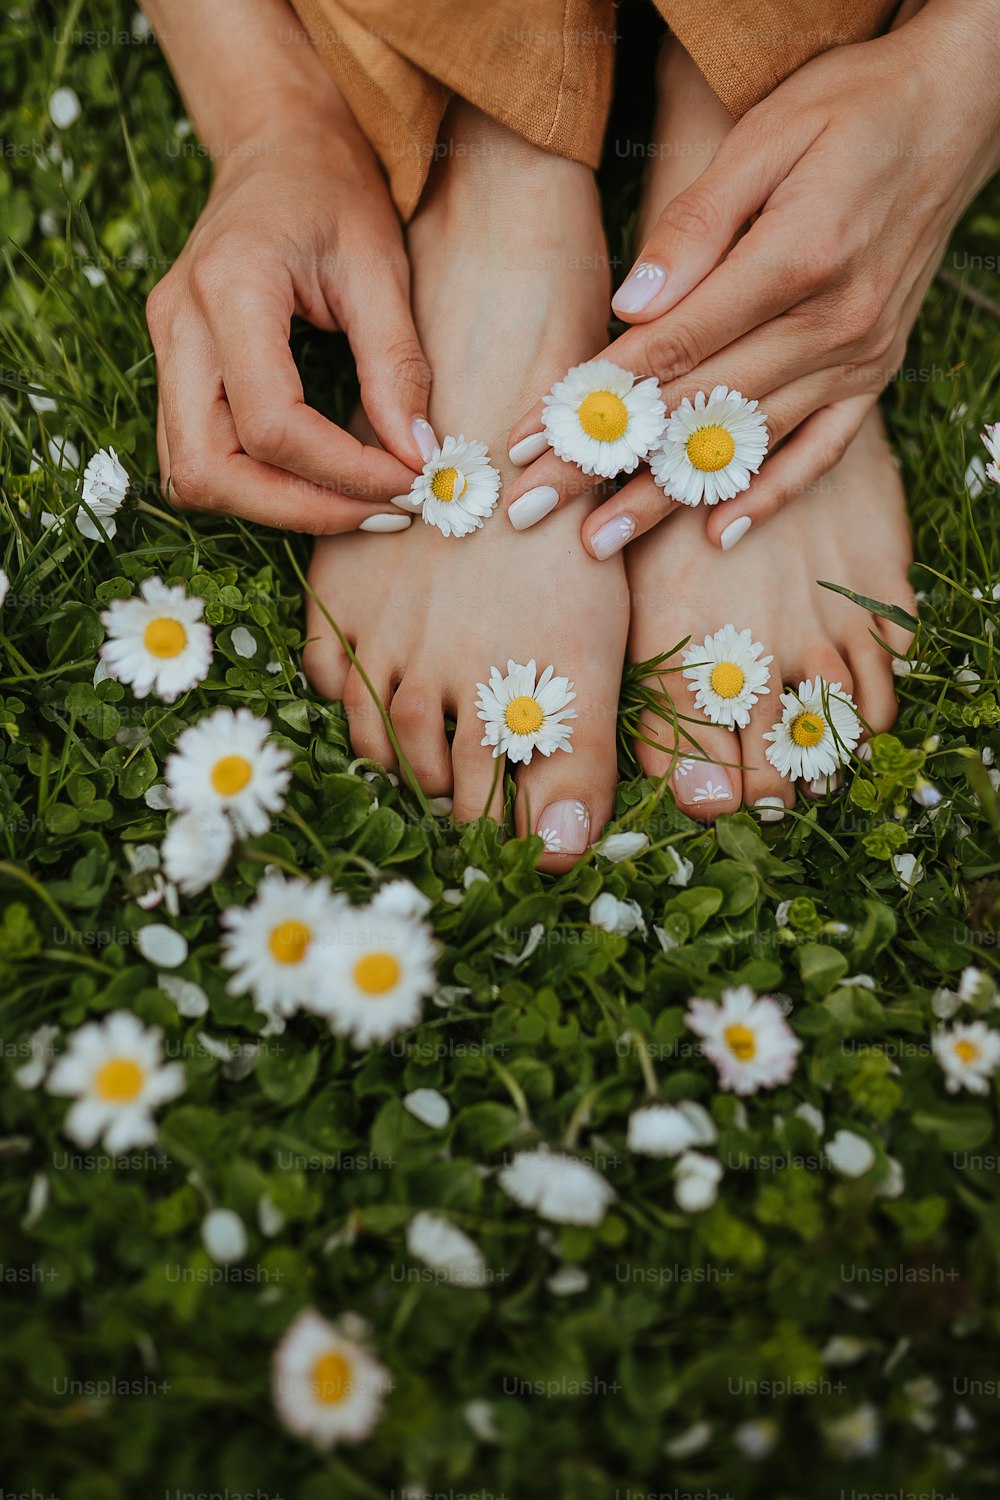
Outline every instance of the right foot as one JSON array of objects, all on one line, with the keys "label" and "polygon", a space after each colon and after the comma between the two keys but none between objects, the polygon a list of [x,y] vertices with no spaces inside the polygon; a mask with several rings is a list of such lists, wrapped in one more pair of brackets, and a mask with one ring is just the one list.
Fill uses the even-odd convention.
[{"label": "right foot", "polygon": [[[317,542],[309,580],[357,654],[426,795],[452,797],[456,822],[503,814],[501,783],[476,710],[477,685],[510,659],[572,678],[576,692],[571,751],[536,756],[517,771],[516,831],[546,831],[541,869],[565,869],[598,837],[611,809],[617,774],[615,727],[627,628],[627,596],[621,559],[598,563],[585,554],[579,538],[580,509],[566,507],[528,535],[518,535],[499,508],[479,532],[462,539],[446,538],[419,518],[398,535],[351,534]],[[595,185],[586,167],[539,151],[463,103],[456,103],[445,122],[456,150],[435,167],[409,235],[416,323],[434,375],[430,417],[436,433],[482,439],[505,482],[515,473],[506,456],[506,437],[514,418],[538,392],[604,345],[609,294],[608,265]],[[395,769],[393,746],[368,691],[318,607],[308,602],[305,666],[314,687],[346,704],[354,753]],[[451,744],[445,734],[445,713],[457,720]]]}]

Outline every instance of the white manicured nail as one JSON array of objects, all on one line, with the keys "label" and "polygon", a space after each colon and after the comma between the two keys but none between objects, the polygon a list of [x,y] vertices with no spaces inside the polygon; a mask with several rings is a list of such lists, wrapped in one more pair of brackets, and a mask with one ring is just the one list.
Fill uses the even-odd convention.
[{"label": "white manicured nail", "polygon": [[825,796],[837,790],[841,782],[840,772],[836,771],[831,775],[817,777],[809,782],[808,789],[811,796],[818,797]]},{"label": "white manicured nail", "polygon": [[551,486],[538,486],[528,491],[512,504],[508,511],[508,518],[514,529],[521,531],[531,527],[550,513],[558,505],[559,496],[558,491]]},{"label": "white manicured nail", "polygon": [[391,503],[403,509],[418,513],[422,510],[423,500],[408,492],[407,494],[395,496],[391,498]]},{"label": "white manicured nail", "polygon": [[591,539],[591,547],[596,558],[604,560],[621,550],[632,538],[636,534],[637,524],[634,515],[622,514],[606,522]]},{"label": "white manicured nail", "polygon": [[727,525],[721,534],[720,543],[723,551],[729,551],[745,535],[752,525],[752,519],[746,515],[734,520]]},{"label": "white manicured nail", "polygon": [[772,795],[758,799],[753,805],[760,810],[759,820],[763,823],[777,823],[784,819],[786,809],[781,797]]},{"label": "white manicured nail", "polygon": [[390,533],[397,532],[410,528],[412,517],[383,513],[368,517],[359,526],[358,530],[376,533]]},{"label": "white manicured nail", "polygon": [[439,447],[436,436],[429,422],[421,417],[416,417],[411,424],[411,430],[418,448],[425,462],[429,461],[437,451]]},{"label": "white manicured nail", "polygon": [[508,453],[509,460],[512,464],[523,466],[535,460],[548,450],[549,444],[547,435],[543,430],[528,436],[511,446]]}]

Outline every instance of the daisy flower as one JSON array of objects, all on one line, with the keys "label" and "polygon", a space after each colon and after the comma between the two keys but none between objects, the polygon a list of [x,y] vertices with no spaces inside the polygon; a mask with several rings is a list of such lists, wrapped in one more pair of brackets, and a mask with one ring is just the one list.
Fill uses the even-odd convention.
[{"label": "daisy flower", "polygon": [[505,754],[511,762],[528,763],[536,749],[546,757],[559,749],[571,751],[572,726],[565,722],[576,717],[576,710],[568,706],[576,696],[569,678],[552,676],[554,669],[550,664],[536,679],[536,665],[533,659],[525,666],[508,659],[506,677],[496,667],[492,667],[489,685],[478,683],[478,716],[487,727],[481,744],[493,747],[494,758]]},{"label": "daisy flower", "polygon": [[632,1113],[628,1122],[627,1146],[631,1151],[653,1157],[670,1157],[679,1155],[694,1146],[713,1144],[717,1138],[715,1126],[705,1108],[693,1101],[685,1101],[679,1106],[660,1104],[646,1106]]},{"label": "daisy flower", "polygon": [[479,1248],[470,1238],[447,1219],[439,1215],[423,1211],[415,1215],[407,1229],[407,1247],[411,1255],[422,1261],[444,1279],[457,1285],[474,1287],[482,1285],[487,1276],[486,1262]]},{"label": "daisy flower", "polygon": [[615,1196],[614,1190],[605,1178],[584,1161],[543,1147],[537,1151],[519,1153],[499,1173],[499,1182],[504,1192],[523,1207],[533,1209],[541,1216],[555,1223],[593,1225],[600,1223]]},{"label": "daisy flower", "polygon": [[372,904],[365,908],[346,908],[339,913],[323,961],[322,983],[314,988],[306,1003],[308,1009],[325,1017],[334,1033],[348,1037],[359,1050],[387,1040],[400,1030],[412,1028],[421,1019],[423,1000],[435,990],[437,948],[427,923]]},{"label": "daisy flower", "polygon": [[663,431],[666,415],[655,378],[640,379],[608,360],[596,360],[576,365],[543,397],[543,425],[551,448],[560,458],[575,463],[585,474],[611,478],[621,473],[632,473],[651,450]]},{"label": "daisy flower", "polygon": [[675,1168],[674,1185],[675,1200],[681,1209],[689,1213],[705,1211],[714,1204],[718,1195],[718,1186],[724,1171],[721,1162],[700,1152],[688,1150],[681,1155]]},{"label": "daisy flower", "polygon": [[438,527],[445,536],[465,536],[481,527],[498,503],[501,482],[499,473],[490,463],[485,443],[447,436],[413,483],[410,494],[420,506],[424,522]]},{"label": "daisy flower", "polygon": [[56,1062],[47,1082],[48,1093],[76,1098],[64,1121],[63,1131],[82,1147],[90,1147],[100,1138],[108,1151],[115,1154],[156,1142],[153,1109],[179,1095],[185,1089],[185,1073],[181,1063],[162,1064],[160,1028],[146,1028],[130,1012],[118,1011],[107,1016],[103,1021],[86,1024],[70,1036],[68,1049]]},{"label": "daisy flower", "polygon": [[172,806],[180,812],[225,812],[231,817],[237,836],[244,837],[267,831],[271,815],[281,810],[290,776],[288,751],[266,741],[272,729],[269,720],[257,718],[247,707],[235,711],[222,707],[182,732],[177,741],[176,750],[167,760],[165,774]]},{"label": "daisy flower", "polygon": [[771,656],[762,656],[762,646],[752,641],[752,633],[748,628],[738,632],[728,623],[711,636],[705,637],[703,646],[691,645],[683,655],[684,673],[690,690],[695,693],[695,704],[713,724],[744,728],[749,724],[750,712],[760,696],[769,692]]},{"label": "daisy flower", "polygon": [[204,607],[202,599],[189,596],[182,585],[168,587],[158,577],[147,578],[140,586],[140,597],[116,600],[100,615],[108,636],[99,653],[109,676],[131,686],[136,698],[144,698],[151,692],[168,704],[206,678],[212,655],[212,637],[208,626],[200,620]]},{"label": "daisy flower", "polygon": [[312,1440],[318,1448],[328,1449],[340,1442],[357,1442],[369,1436],[381,1416],[384,1398],[392,1386],[388,1373],[360,1343],[346,1335],[311,1308],[300,1313],[285,1334],[274,1355],[272,1385],[274,1404],[284,1425],[295,1435]]},{"label": "daisy flower", "polygon": [[124,500],[130,484],[129,476],[112,447],[107,450],[101,449],[89,460],[84,473],[82,488],[82,497],[90,511],[81,507],[77,510],[76,525],[81,534],[91,540],[100,541],[104,539],[93,518],[100,521],[108,538],[115,536],[117,525],[116,515]]},{"label": "daisy flower", "polygon": [[300,1006],[311,1003],[330,958],[336,919],[345,903],[343,898],[332,895],[326,881],[309,882],[271,873],[260,882],[253,901],[246,906],[229,908],[220,916],[224,930],[222,964],[234,974],[227,988],[231,994],[251,993],[257,1008],[265,1014],[288,1016]]},{"label": "daisy flower", "polygon": [[951,1029],[939,1028],[932,1037],[932,1049],[945,1074],[945,1086],[948,1091],[954,1093],[963,1087],[973,1093],[987,1094],[990,1081],[1000,1065],[1000,1032],[991,1029],[982,1021],[954,1025]]},{"label": "daisy flower", "polygon": [[718,1070],[721,1088],[746,1095],[787,1082],[793,1074],[801,1044],[789,1027],[778,1002],[769,996],[757,997],[749,985],[723,991],[721,1005],[700,997],[691,999],[686,1018],[688,1027],[703,1039],[702,1049]]},{"label": "daisy flower", "polygon": [[800,683],[798,690],[781,694],[783,713],[781,720],[762,736],[765,741],[770,741],[765,752],[768,760],[783,777],[810,781],[831,775],[846,761],[861,737],[861,725],[854,702],[838,682],[830,684],[818,676]]},{"label": "daisy flower", "polygon": [[985,472],[987,477],[994,482],[1000,484],[1000,423],[987,424],[981,438],[990,455],[991,461],[986,467]]},{"label": "daisy flower", "polygon": [[233,844],[232,825],[222,812],[214,811],[182,813],[172,821],[166,832],[160,851],[164,872],[168,881],[176,885],[183,895],[195,895],[207,888],[223,872]]},{"label": "daisy flower", "polygon": [[728,500],[749,487],[751,475],[757,473],[769,446],[765,416],[758,411],[758,404],[723,386],[716,386],[708,396],[698,391],[693,404],[687,397],[670,416],[665,431],[649,462],[654,480],[667,495],[687,505],[714,505],[721,500]]}]

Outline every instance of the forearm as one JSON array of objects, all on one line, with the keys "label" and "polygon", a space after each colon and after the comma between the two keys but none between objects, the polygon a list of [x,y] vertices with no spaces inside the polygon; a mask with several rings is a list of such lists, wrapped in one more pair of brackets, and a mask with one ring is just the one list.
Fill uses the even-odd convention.
[{"label": "forearm", "polygon": [[899,28],[914,46],[942,103],[967,132],[967,146],[977,169],[975,191],[1000,170],[1000,70],[996,67],[1000,42],[1000,0],[926,0],[920,9]]}]

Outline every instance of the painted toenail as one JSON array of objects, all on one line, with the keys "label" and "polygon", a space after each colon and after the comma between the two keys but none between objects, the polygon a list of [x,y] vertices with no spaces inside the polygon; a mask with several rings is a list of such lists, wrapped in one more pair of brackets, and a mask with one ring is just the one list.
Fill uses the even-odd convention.
[{"label": "painted toenail", "polygon": [[857,747],[855,752],[858,759],[863,762],[868,763],[872,760],[872,752],[870,740],[863,740]]},{"label": "painted toenail", "polygon": [[638,523],[633,515],[622,514],[607,522],[595,533],[591,540],[591,547],[596,558],[603,560],[620,551],[635,535]]},{"label": "painted toenail", "polygon": [[591,821],[590,811],[585,803],[577,799],[563,799],[547,806],[537,820],[536,832],[542,837],[546,853],[582,854],[588,847]]},{"label": "painted toenail", "polygon": [[450,814],[453,809],[453,799],[449,796],[444,795],[428,798],[428,808],[434,816],[445,816]]},{"label": "painted toenail", "polygon": [[558,491],[551,486],[538,486],[528,491],[509,506],[508,519],[515,530],[522,531],[532,526],[549,514],[557,506],[559,498]]},{"label": "painted toenail", "polygon": [[729,523],[722,532],[720,538],[720,544],[723,551],[729,551],[745,535],[752,525],[752,519],[747,516],[742,516]]},{"label": "painted toenail", "polygon": [[640,311],[647,307],[665,284],[667,274],[665,268],[657,262],[649,260],[640,260],[632,269],[612,300],[612,307],[615,312],[630,314]]},{"label": "painted toenail", "polygon": [[421,417],[417,417],[412,421],[411,430],[416,444],[425,462],[431,459],[438,449],[439,445],[433,429],[427,420]]},{"label": "painted toenail", "polygon": [[535,460],[548,450],[549,444],[546,433],[542,431],[530,435],[511,446],[508,455],[509,460],[513,465],[523,466]]},{"label": "painted toenail", "polygon": [[759,819],[760,823],[777,823],[784,819],[786,808],[781,798],[776,796],[767,796],[756,800],[754,806],[760,810]]},{"label": "painted toenail", "polygon": [[835,771],[830,776],[824,775],[811,780],[808,785],[809,794],[816,797],[825,796],[834,792],[838,789],[841,783],[840,771]]},{"label": "painted toenail", "polygon": [[383,513],[373,515],[365,519],[359,526],[358,530],[374,533],[386,533],[397,532],[407,529],[412,523],[412,517]]},{"label": "painted toenail", "polygon": [[681,759],[672,777],[675,794],[678,801],[691,805],[730,801],[733,797],[733,787],[727,772],[720,766],[685,757]]}]

